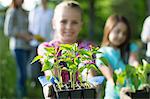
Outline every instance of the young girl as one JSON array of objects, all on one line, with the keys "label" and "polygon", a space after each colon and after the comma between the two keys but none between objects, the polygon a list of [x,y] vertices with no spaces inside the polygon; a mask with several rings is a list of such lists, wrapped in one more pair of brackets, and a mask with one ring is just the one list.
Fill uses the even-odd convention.
[{"label": "young girl", "polygon": [[[56,6],[55,11],[54,9],[54,14],[52,22],[52,26],[54,30],[55,34],[55,39],[49,42],[42,43],[38,48],[38,54],[43,56],[45,51],[44,48],[48,46],[59,46],[59,44],[72,44],[78,41],[77,40],[77,38],[79,33],[81,29],[82,23],[82,11],[78,3],[79,2],[71,1],[64,1],[62,2]],[[47,98],[49,98],[49,88],[52,84],[52,81],[48,81],[43,77],[39,77],[40,82],[41,81],[43,88],[44,97]],[[69,77],[68,72],[62,72],[62,77],[64,82],[68,81]],[[79,47],[85,47],[87,48],[89,44],[85,44],[82,42],[78,42],[79,43]],[[51,74],[51,72],[49,71],[45,71],[45,76],[50,76]],[[87,46],[84,46],[85,45]]]},{"label": "young girl", "polygon": [[[100,69],[103,73],[107,80],[105,92],[105,99],[118,99],[120,94],[115,92],[113,86],[114,88],[114,81],[113,81],[110,76],[111,81],[107,79],[108,74],[104,72],[102,66],[105,64],[99,60],[97,60],[101,57],[102,57],[106,58],[109,63],[110,67],[112,70],[112,75],[114,70],[121,69],[123,72],[125,69],[127,63],[128,65],[128,63],[132,65],[137,66],[138,65],[137,56],[135,52],[137,51],[137,47],[135,45],[131,44],[130,43],[130,37],[131,33],[128,21],[127,20],[125,17],[117,15],[111,15],[106,22],[104,29],[104,34],[102,43],[102,47],[98,50],[103,53],[101,54],[97,54],[96,57],[97,57],[96,64]],[[131,63],[132,61],[132,64]]]}]

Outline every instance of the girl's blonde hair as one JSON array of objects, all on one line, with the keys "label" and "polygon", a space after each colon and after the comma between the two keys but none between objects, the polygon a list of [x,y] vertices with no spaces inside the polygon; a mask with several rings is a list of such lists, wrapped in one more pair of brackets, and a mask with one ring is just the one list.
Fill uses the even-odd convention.
[{"label": "girl's blonde hair", "polygon": [[77,1],[71,0],[66,0],[58,4],[55,8],[54,13],[54,17],[58,15],[56,14],[59,13],[60,9],[64,8],[64,7],[68,8],[66,7],[70,8],[74,8],[78,10],[81,14],[82,17],[82,10],[79,3]]}]

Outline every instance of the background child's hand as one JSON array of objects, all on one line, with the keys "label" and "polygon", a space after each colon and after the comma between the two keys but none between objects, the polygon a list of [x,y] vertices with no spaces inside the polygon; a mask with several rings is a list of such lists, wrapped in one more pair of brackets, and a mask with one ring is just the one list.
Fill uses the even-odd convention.
[{"label": "background child's hand", "polygon": [[133,91],[128,87],[123,87],[122,89],[121,87],[120,93],[124,93],[131,92]]},{"label": "background child's hand", "polygon": [[16,37],[17,38],[23,39],[24,41],[28,42],[32,40],[33,39],[33,35],[25,33],[19,33],[21,34],[17,34]]},{"label": "background child's hand", "polygon": [[129,92],[132,92],[130,88],[128,87],[123,87],[122,89],[121,87],[120,94],[120,99],[130,99],[132,98],[125,93]]}]

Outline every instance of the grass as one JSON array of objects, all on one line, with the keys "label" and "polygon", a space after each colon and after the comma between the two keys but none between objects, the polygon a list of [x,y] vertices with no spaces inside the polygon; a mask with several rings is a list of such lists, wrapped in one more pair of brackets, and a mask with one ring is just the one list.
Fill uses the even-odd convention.
[{"label": "grass", "polygon": [[[9,39],[5,36],[4,35],[3,31],[3,27],[0,27],[0,99],[10,99],[14,98],[15,99],[16,97],[15,93],[16,91],[16,67],[15,60],[11,54],[10,50],[9,49]],[[27,99],[41,99],[43,98],[41,85],[39,85],[36,87],[32,87],[31,84],[31,79],[28,79],[27,82],[27,86],[28,94]]]}]

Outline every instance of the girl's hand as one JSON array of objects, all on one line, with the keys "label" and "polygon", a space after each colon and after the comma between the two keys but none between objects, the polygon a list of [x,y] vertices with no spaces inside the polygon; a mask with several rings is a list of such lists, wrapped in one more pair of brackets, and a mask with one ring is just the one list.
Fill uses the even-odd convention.
[{"label": "girl's hand", "polygon": [[115,85],[113,78],[113,72],[111,68],[106,66],[102,66],[104,65],[100,66],[100,68],[99,68],[104,76],[105,76],[108,82],[113,86]]},{"label": "girl's hand", "polygon": [[45,99],[51,99],[51,98],[53,94],[52,90],[53,88],[51,87],[53,87],[51,83],[48,84],[43,87],[43,92]]},{"label": "girl's hand", "polygon": [[120,93],[124,93],[131,92],[133,91],[128,87],[123,87],[122,89],[121,87]]},{"label": "girl's hand", "polygon": [[122,89],[121,87],[120,94],[120,99],[130,99],[132,98],[125,93],[129,92],[132,92],[130,88],[128,87],[123,87]]}]

